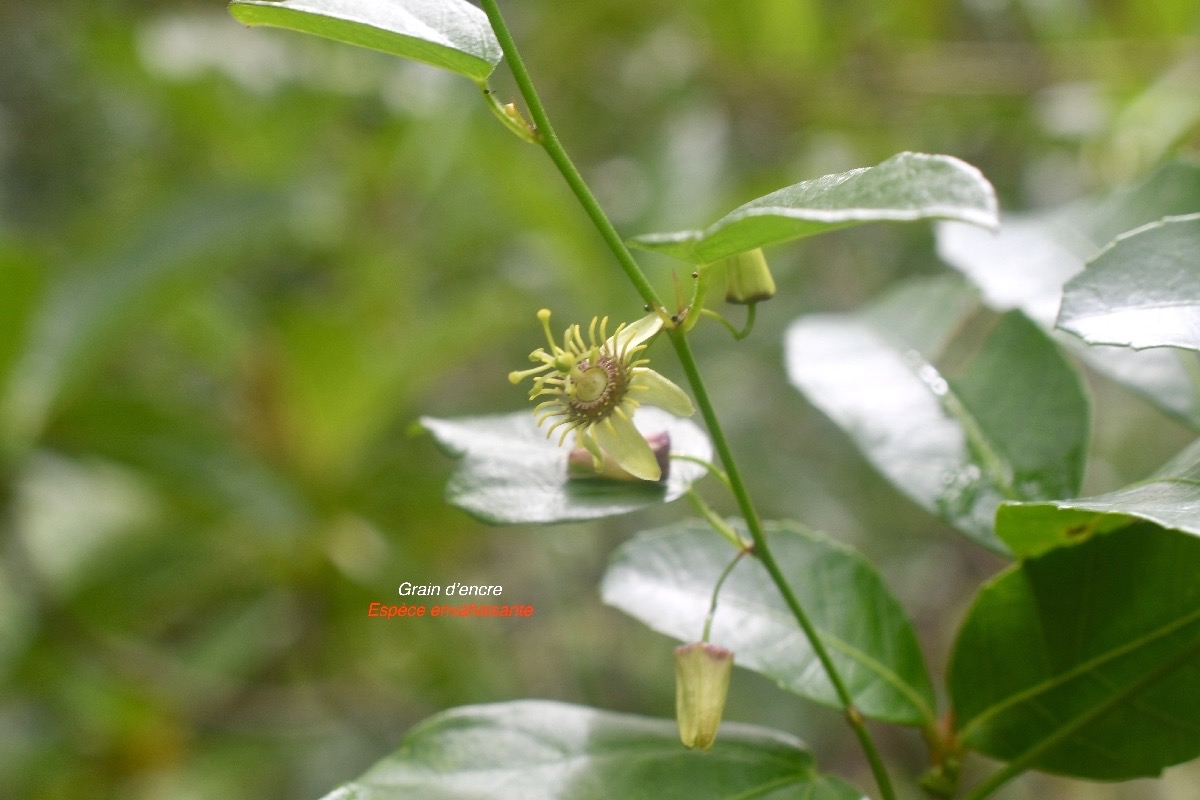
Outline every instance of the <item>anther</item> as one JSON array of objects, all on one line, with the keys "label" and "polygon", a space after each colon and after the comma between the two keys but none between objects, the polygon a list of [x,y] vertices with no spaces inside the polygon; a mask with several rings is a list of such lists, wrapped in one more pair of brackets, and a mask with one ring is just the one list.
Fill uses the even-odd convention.
[{"label": "anther", "polygon": [[551,317],[551,313],[549,309],[543,308],[538,311],[537,316],[542,325],[545,335],[550,346],[551,351],[556,351],[560,350],[554,339],[549,325],[549,321]]}]

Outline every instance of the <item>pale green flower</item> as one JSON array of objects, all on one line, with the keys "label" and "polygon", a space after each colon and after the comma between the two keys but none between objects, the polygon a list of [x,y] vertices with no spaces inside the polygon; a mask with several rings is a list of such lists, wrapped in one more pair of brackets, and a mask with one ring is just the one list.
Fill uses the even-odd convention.
[{"label": "pale green flower", "polygon": [[579,445],[591,453],[596,470],[600,472],[605,455],[630,474],[644,480],[659,480],[663,474],[650,446],[631,420],[639,405],[654,405],[680,417],[695,413],[691,401],[677,385],[645,366],[649,360],[638,357],[662,326],[662,319],[654,312],[632,324],[621,324],[610,338],[607,332],[608,318],[591,320],[586,342],[577,323],[565,330],[561,347],[555,340],[549,325],[551,312],[545,308],[538,312],[549,346],[532,351],[529,359],[540,364],[532,369],[509,373],[509,380],[515,384],[530,376],[535,376],[529,399],[545,398],[533,409],[539,426],[554,419],[547,432],[548,437],[560,429],[559,445],[575,430]]},{"label": "pale green flower", "polygon": [[676,682],[676,709],[678,729],[682,743],[689,748],[710,749],[715,741],[727,698],[734,657],[731,651],[707,642],[698,642],[679,646],[674,651]]}]

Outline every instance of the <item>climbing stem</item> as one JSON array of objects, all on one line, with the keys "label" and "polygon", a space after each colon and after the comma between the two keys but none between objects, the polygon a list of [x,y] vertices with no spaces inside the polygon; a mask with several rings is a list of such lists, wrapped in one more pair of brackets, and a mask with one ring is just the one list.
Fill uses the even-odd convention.
[{"label": "climbing stem", "polygon": [[[761,562],[808,640],[835,690],[848,720],[869,763],[883,800],[896,800],[895,790],[865,722],[810,618],[801,605],[770,550],[764,530],[707,392],[684,331],[681,327],[668,327],[667,333],[684,371],[752,540],[752,553]],[[534,123],[538,139],[645,303],[660,313],[664,310],[656,292],[594,196],[559,140],[495,0],[481,0],[481,6],[487,15]]]},{"label": "climbing stem", "polygon": [[536,131],[537,138],[575,196],[645,303],[657,310],[662,310],[662,304],[653,287],[634,259],[564,148],[555,132],[509,29],[500,12],[495,0],[482,0],[482,6],[496,35],[515,81],[526,103]]},{"label": "climbing stem", "polygon": [[683,368],[719,458],[725,469],[731,490],[742,514],[753,543],[753,554],[759,559],[804,633],[833,686],[849,722],[867,758],[884,800],[895,800],[895,793],[889,775],[861,714],[854,705],[852,696],[811,620],[799,601],[770,550],[763,527],[714,409],[685,334],[676,328],[667,332]]}]

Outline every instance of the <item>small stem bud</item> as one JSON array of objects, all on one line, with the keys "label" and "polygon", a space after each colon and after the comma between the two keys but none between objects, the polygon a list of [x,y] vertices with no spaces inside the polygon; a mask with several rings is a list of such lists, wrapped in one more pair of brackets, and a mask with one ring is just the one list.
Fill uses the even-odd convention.
[{"label": "small stem bud", "polygon": [[539,142],[539,136],[535,126],[529,123],[513,102],[501,104],[496,97],[495,92],[482,83],[480,87],[484,98],[493,114],[512,132],[524,141],[535,144]]}]

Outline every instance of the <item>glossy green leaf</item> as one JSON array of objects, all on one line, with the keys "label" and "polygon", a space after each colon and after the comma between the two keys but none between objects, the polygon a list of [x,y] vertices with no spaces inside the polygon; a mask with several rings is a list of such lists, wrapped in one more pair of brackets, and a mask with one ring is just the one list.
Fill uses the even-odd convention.
[{"label": "glossy green leaf", "polygon": [[794,737],[768,729],[725,723],[712,751],[687,750],[680,744],[675,722],[546,701],[521,701],[451,709],[426,720],[409,732],[398,750],[355,780],[326,795],[322,800],[614,800],[739,800],[752,797],[767,800],[863,800],[863,794],[841,780],[817,774],[811,754]]},{"label": "glossy green leaf", "polygon": [[[547,439],[545,430],[537,428],[532,412],[505,414],[453,419],[421,418],[421,423],[449,455],[463,458],[447,484],[447,501],[478,518],[494,524],[567,522],[617,515],[679,498],[706,470],[692,461],[672,460],[667,481],[655,482],[567,478],[568,447]],[[701,429],[688,419],[677,418],[658,409],[646,407],[638,410],[634,422],[644,434],[667,431],[671,438],[671,453],[711,461],[711,443]]]},{"label": "glossy green leaf", "polygon": [[1059,308],[1063,283],[1083,268],[1086,254],[1095,250],[1089,241],[1069,228],[1063,215],[1006,215],[999,231],[987,231],[955,222],[944,222],[936,226],[938,252],[942,259],[969,279],[978,289],[985,304],[998,311],[1019,309],[1032,319],[1047,328],[1052,327]]},{"label": "glossy green leaf", "polygon": [[1084,233],[1094,246],[1093,250],[1099,249],[1123,233],[1165,217],[1185,215],[1200,211],[1200,161],[1169,161],[1136,185],[1101,198],[1070,207],[1076,229]]},{"label": "glossy green leaf", "polygon": [[984,301],[992,308],[1003,311],[1018,308],[1040,324],[1052,325],[1059,309],[1063,283],[1084,269],[1085,261],[1119,235],[1169,216],[1186,215],[1200,210],[1200,164],[1169,163],[1129,190],[1034,214],[1006,216],[1000,230],[992,232],[950,221],[937,224],[938,252],[945,261],[968,277],[980,290]]},{"label": "glossy green leaf", "polygon": [[[1117,235],[1167,217],[1200,211],[1200,165],[1171,162],[1130,190],[1037,214],[1006,217],[1002,228],[995,234],[951,221],[937,227],[939,255],[979,287],[985,303],[1000,311],[1019,308],[1046,329],[1054,327],[1065,283],[1084,268],[1086,262]],[[1194,377],[1200,367],[1196,354],[1172,349],[1133,350],[1114,346],[1084,346],[1075,337],[1065,337],[1077,355],[1094,368],[1143,395],[1164,410],[1200,430],[1200,389]]]},{"label": "glossy green leaf", "polygon": [[901,153],[875,166],[823,177],[789,186],[741,205],[705,229],[638,236],[630,241],[633,245],[698,264],[709,263],[743,251],[868,222],[952,219],[993,228],[997,225],[997,204],[991,184],[973,167],[951,156]]},{"label": "glossy green leaf", "polygon": [[963,745],[1006,761],[1019,759],[1033,768],[1094,779],[1115,780],[1157,775],[1163,768],[1200,755],[1200,569],[1200,539],[1140,523],[1074,547],[1059,549],[1011,567],[983,588],[966,617],[954,651],[948,680]]},{"label": "glossy green leaf", "polygon": [[502,57],[501,49],[486,16],[480,9],[464,0],[233,0],[228,7],[232,15],[246,25],[268,25],[321,36],[354,45],[377,50],[444,68],[481,82],[492,72]]},{"label": "glossy green leaf", "polygon": [[[934,699],[915,634],[903,611],[867,561],[846,546],[794,524],[769,525],[768,536],[775,557],[802,605],[809,613],[847,685],[857,708],[868,717],[917,726],[934,722]],[[731,545],[702,522],[692,521],[644,533],[617,549],[602,584],[603,599],[654,629],[686,642],[699,640],[715,583],[734,555]],[[840,707],[839,699],[800,628],[757,559],[743,558],[733,569],[722,589],[709,640],[734,652],[736,665],[767,675],[785,689],[824,704]]]},{"label": "glossy green leaf", "polygon": [[1200,430],[1200,382],[1196,376],[1200,374],[1200,357],[1195,353],[1174,348],[1155,348],[1140,351],[1118,346],[1085,345],[1073,336],[1063,336],[1059,339],[1068,345],[1071,351],[1090,367],[1139,394],[1171,416],[1195,430]]},{"label": "glossy green leaf", "polygon": [[942,279],[906,284],[861,314],[805,316],[793,323],[786,337],[786,358],[790,381],[849,435],[878,470],[914,500],[981,543],[999,551],[1007,550],[994,533],[993,517],[1000,501],[1058,498],[1076,493],[1081,479],[1088,432],[1089,406],[1080,378],[1048,336],[1018,311],[1003,315],[966,366],[944,376],[935,365],[945,345],[974,302],[973,292],[956,281]]},{"label": "glossy green leaf", "polygon": [[997,533],[1018,556],[1032,555],[1057,547],[1077,542],[1096,533],[1102,533],[1125,524],[1132,518],[1147,520],[1163,526],[1200,536],[1200,440],[1185,449],[1150,478],[1113,492],[1093,497],[1034,503],[1007,504],[1000,507],[997,517]]},{"label": "glossy green leaf", "polygon": [[1151,347],[1169,346],[1200,350],[1200,236],[1200,214],[1168,218],[1122,235],[1090,261],[1085,271],[1072,278],[1064,287],[1058,326],[1090,343],[1127,346],[1139,349]]}]

